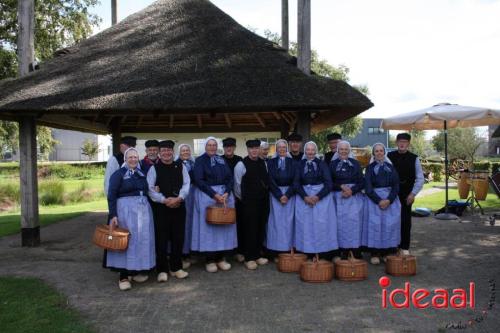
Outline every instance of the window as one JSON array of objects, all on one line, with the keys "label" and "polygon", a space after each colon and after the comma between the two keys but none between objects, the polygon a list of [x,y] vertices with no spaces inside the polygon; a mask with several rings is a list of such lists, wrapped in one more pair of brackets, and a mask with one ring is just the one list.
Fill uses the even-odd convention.
[{"label": "window", "polygon": [[369,127],[368,130],[368,134],[371,135],[377,135],[382,134],[384,133],[384,129],[383,128],[375,127]]}]

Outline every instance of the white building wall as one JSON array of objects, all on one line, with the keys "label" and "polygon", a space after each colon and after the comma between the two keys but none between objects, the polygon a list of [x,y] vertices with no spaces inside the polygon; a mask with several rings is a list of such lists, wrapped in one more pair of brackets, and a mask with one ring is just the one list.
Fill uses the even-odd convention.
[{"label": "white building wall", "polygon": [[99,152],[96,157],[93,158],[92,161],[106,161],[110,154],[107,152],[111,150],[111,140],[109,136],[95,135],[97,134],[74,131],[58,129],[53,129],[52,132],[53,138],[60,142],[54,148],[53,152],[49,156],[49,161],[87,161],[88,157],[82,154],[81,149],[86,140],[90,140],[99,144]]}]

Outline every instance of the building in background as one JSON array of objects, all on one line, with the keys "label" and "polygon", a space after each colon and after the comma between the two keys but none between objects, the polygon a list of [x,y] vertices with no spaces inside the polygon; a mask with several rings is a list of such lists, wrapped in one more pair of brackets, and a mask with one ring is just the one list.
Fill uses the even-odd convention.
[{"label": "building in background", "polygon": [[500,156],[500,126],[494,125],[490,125],[488,128],[488,132],[489,136],[488,141],[488,155],[493,156]]},{"label": "building in background", "polygon": [[91,161],[107,161],[112,151],[111,136],[100,135],[89,133],[58,129],[52,129],[52,137],[59,142],[54,148],[52,152],[49,155],[49,161],[88,161],[88,157],[82,153],[82,148],[86,139],[98,144],[99,150],[98,155],[91,159]]},{"label": "building in background", "polygon": [[363,125],[361,130],[355,137],[351,138],[346,138],[350,143],[352,147],[365,148],[363,147],[371,146],[374,144],[379,142],[384,144],[387,148],[389,141],[389,131],[386,131],[380,127],[382,119],[380,118],[363,118]]}]

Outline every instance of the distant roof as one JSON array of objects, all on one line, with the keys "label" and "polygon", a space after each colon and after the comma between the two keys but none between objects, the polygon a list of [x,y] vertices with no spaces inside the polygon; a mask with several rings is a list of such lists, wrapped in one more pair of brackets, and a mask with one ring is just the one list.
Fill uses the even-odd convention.
[{"label": "distant roof", "polygon": [[277,45],[249,31],[207,0],[161,0],[115,25],[75,45],[57,53],[55,57],[41,64],[40,69],[22,78],[0,81],[0,118],[12,119],[22,114],[37,113],[40,122],[56,127],[106,132],[113,121],[121,123],[124,131],[152,131],[166,125],[185,131],[194,129],[207,130],[227,129],[250,130],[269,130],[278,128],[283,112],[291,125],[295,119],[295,111],[309,110],[314,112],[313,128],[319,129],[327,127],[365,111],[373,105],[369,99],[347,83],[314,75],[308,76],[297,69],[294,58]]}]

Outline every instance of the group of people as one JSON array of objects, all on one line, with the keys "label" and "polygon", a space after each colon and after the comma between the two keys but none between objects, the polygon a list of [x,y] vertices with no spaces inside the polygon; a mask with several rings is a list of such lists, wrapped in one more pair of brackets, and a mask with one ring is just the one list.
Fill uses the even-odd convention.
[{"label": "group of people", "polygon": [[[409,254],[411,222],[411,206],[424,181],[421,165],[417,156],[408,151],[411,138],[406,132],[397,135],[397,150],[388,153],[382,143],[373,144],[371,160],[365,171],[352,154],[350,144],[335,132],[327,136],[330,151],[320,158],[317,145],[312,140],[302,145],[302,137],[294,132],[286,140],[280,139],[276,143],[274,156],[268,158],[269,144],[256,140],[247,140],[247,156],[243,158],[235,154],[236,140],[230,137],[223,140],[224,155],[218,155],[218,142],[213,136],[205,140],[204,153],[194,160],[191,146],[180,143],[175,154],[173,141],[146,140],[146,156],[141,160],[135,147],[136,137],[122,137],[119,153],[109,159],[105,175],[105,186],[109,207],[109,223],[128,229],[131,235],[126,252],[105,252],[105,266],[119,272],[119,289],[130,290],[132,281],[146,282],[150,270],[156,268],[157,282],[166,282],[169,275],[181,279],[187,277],[191,254],[204,255],[206,272],[228,271],[232,266],[228,259],[231,254],[249,270],[254,270],[279,254],[293,249],[310,255],[319,254],[321,258],[335,261],[346,258],[351,251],[359,259],[364,251],[370,251],[372,264],[378,264],[389,254],[400,248],[403,254]],[[214,225],[206,222],[207,207],[216,205],[236,208],[236,224]]]}]

